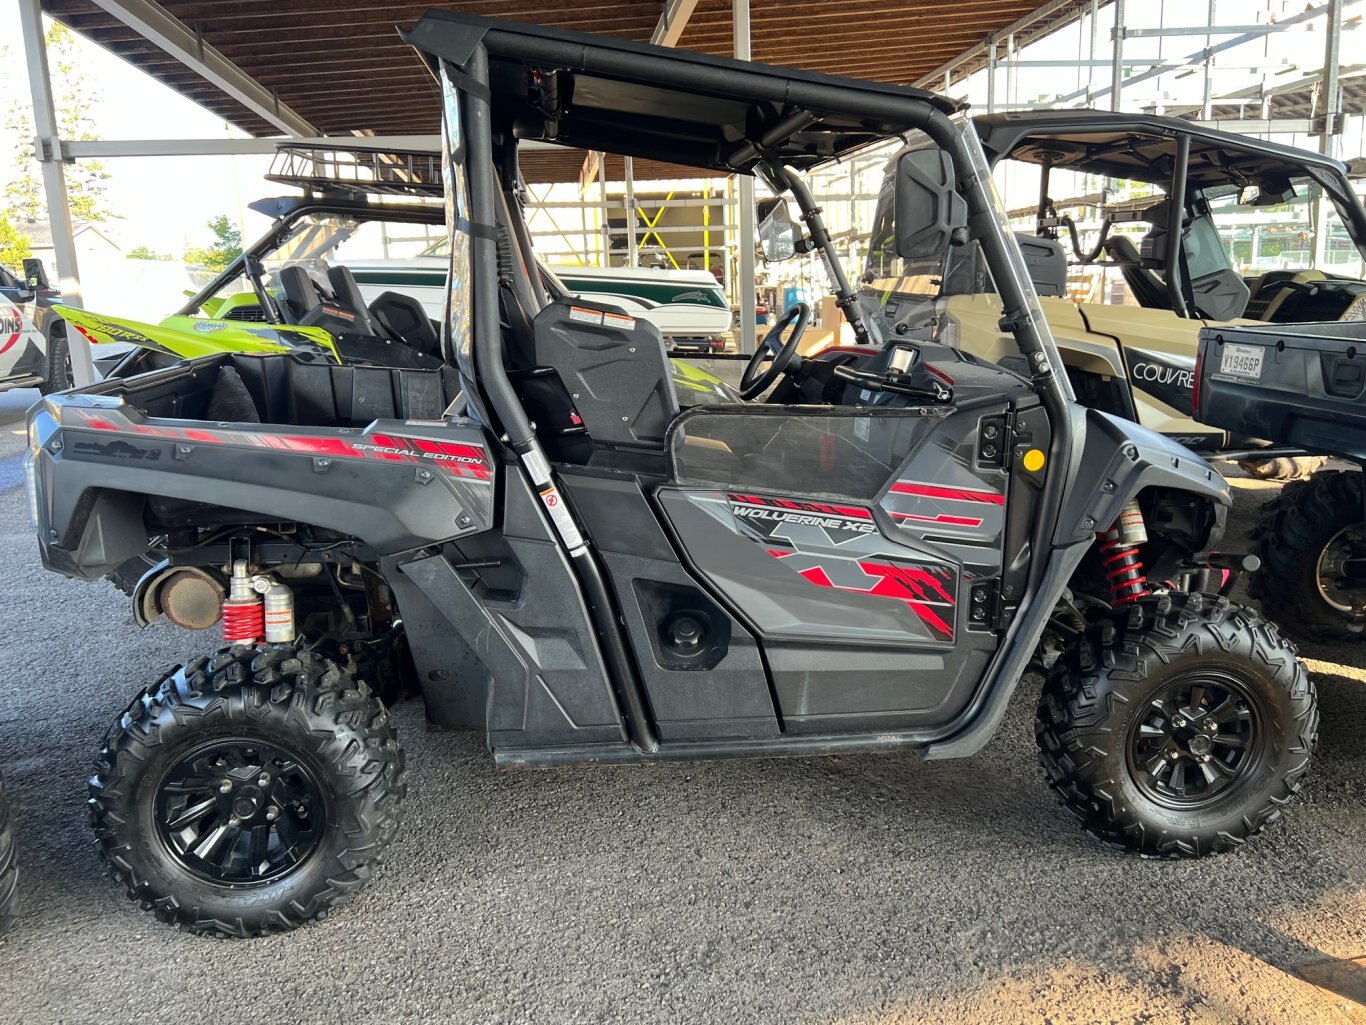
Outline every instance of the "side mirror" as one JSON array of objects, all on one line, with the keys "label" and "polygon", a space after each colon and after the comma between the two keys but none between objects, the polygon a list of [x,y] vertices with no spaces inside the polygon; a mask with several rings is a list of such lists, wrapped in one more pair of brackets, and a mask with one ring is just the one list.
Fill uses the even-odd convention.
[{"label": "side mirror", "polygon": [[783,262],[796,256],[799,232],[789,213],[786,200],[778,198],[760,200],[756,205],[757,213],[759,218],[758,231],[764,258],[767,263]]},{"label": "side mirror", "polygon": [[44,265],[41,260],[34,258],[25,258],[22,263],[26,286],[30,291],[39,292],[50,288]]},{"label": "side mirror", "polygon": [[954,172],[949,154],[940,149],[919,149],[905,152],[898,161],[895,186],[896,255],[905,259],[932,259],[943,255],[954,238],[955,231],[966,224],[966,205],[956,190]]}]

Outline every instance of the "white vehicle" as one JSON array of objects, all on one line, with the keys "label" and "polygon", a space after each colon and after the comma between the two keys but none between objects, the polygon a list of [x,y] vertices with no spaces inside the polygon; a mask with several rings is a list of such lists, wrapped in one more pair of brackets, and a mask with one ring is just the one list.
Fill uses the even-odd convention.
[{"label": "white vehicle", "polygon": [[40,304],[44,307],[57,300],[55,291],[49,287],[40,263],[29,259],[25,264],[25,278],[0,265],[0,390],[37,386],[46,394],[68,388],[72,385],[70,358],[63,335],[55,338],[50,354],[48,341],[43,332],[33,321]]},{"label": "white vehicle", "polygon": [[[585,267],[542,265],[542,272],[566,294],[620,307],[632,315],[652,322],[674,347],[723,352],[732,314],[724,292],[716,278],[707,271]],[[441,319],[448,258],[434,255],[400,260],[346,261],[367,304],[388,290],[416,297],[433,320]]]}]

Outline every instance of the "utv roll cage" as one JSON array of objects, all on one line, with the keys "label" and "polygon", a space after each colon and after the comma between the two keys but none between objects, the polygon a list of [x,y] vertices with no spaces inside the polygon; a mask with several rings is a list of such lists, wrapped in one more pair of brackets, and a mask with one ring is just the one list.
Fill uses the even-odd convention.
[{"label": "utv roll cage", "polygon": [[360,196],[354,190],[339,190],[301,196],[264,198],[250,203],[249,209],[274,219],[270,228],[213,278],[181,307],[175,311],[175,315],[186,316],[194,315],[225,286],[244,275],[248,261],[257,261],[278,248],[301,220],[313,215],[334,214],[354,219],[360,222],[375,221],[429,225],[443,225],[444,211],[438,204],[374,202]]},{"label": "utv roll cage", "polygon": [[[1213,130],[1177,118],[1088,110],[1012,112],[974,117],[974,125],[993,166],[1005,158],[1036,164],[1041,168],[1036,234],[1056,239],[1060,228],[1068,230],[1074,254],[1085,264],[1097,259],[1106,245],[1110,221],[1102,226],[1100,238],[1091,252],[1083,252],[1071,219],[1057,216],[1055,200],[1049,194],[1050,171],[1056,167],[1159,185],[1167,198],[1178,197],[1180,201],[1166,205],[1162,254],[1138,257],[1141,266],[1162,266],[1167,300],[1177,316],[1190,317],[1196,302],[1182,260],[1183,225],[1192,191],[1219,186],[1256,187],[1268,198],[1258,205],[1275,205],[1290,187],[1291,178],[1308,176],[1325,191],[1345,224],[1355,246],[1366,259],[1366,215],[1350,184],[1346,165],[1334,159],[1295,148]],[[1136,214],[1119,214],[1115,219],[1142,219]]]},{"label": "utv roll cage", "polygon": [[[971,128],[956,118],[957,105],[925,91],[749,63],[441,11],[429,11],[403,38],[423,55],[439,84],[445,110],[446,195],[452,266],[445,338],[447,360],[458,366],[470,416],[488,427],[518,458],[548,511],[599,638],[631,744],[648,756],[665,757],[651,726],[644,693],[617,630],[606,574],[574,511],[559,500],[558,479],[508,373],[500,313],[504,293],[538,286],[518,273],[509,249],[530,250],[518,206],[517,145],[522,139],[689,165],[712,172],[759,175],[777,192],[792,191],[813,246],[825,255],[845,317],[856,326],[861,314],[811,197],[794,174],[918,130],[938,144],[960,196],[955,238],[976,238],[992,271],[1003,308],[1000,330],[1014,337],[1052,427],[1047,458],[1059,471],[1046,476],[1031,549],[1041,553],[1070,545],[1069,556],[1031,559],[1019,611],[967,711],[928,745],[929,757],[949,757],[977,749],[997,726],[1013,683],[1024,671],[1054,605],[1100,524],[1113,522],[1124,502],[1145,486],[1187,487],[1222,504],[1228,497],[1211,470],[1156,435],[1117,450],[1114,437],[1128,427],[1096,422],[1078,406],[1018,248],[989,187],[990,168]],[[827,738],[793,738],[782,746],[789,753],[842,749]],[[1108,474],[1106,488],[1076,487],[1077,475]],[[689,744],[669,744],[668,757],[691,757]],[[889,748],[913,741],[907,736],[888,737]],[[739,755],[748,742],[736,741],[728,750]]]}]

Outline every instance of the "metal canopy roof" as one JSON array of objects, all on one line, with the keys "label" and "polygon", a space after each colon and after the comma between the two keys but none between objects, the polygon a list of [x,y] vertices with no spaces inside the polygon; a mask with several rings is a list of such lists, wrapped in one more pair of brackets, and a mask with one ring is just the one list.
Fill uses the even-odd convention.
[{"label": "metal canopy roof", "polygon": [[[188,30],[188,38],[218,51],[287,107],[327,134],[426,134],[439,130],[439,107],[432,78],[395,29],[411,27],[428,7],[436,7],[648,42],[664,8],[663,0],[464,0],[442,3],[407,0],[161,0],[160,7]],[[897,83],[911,83],[1044,5],[1041,0],[778,0],[750,0],[753,59],[803,69]],[[254,136],[275,136],[279,129],[91,0],[42,0],[46,12]],[[677,45],[715,55],[729,55],[733,49],[731,0],[700,0]],[[567,154],[532,155],[525,170],[531,180],[575,180],[582,158]],[[637,177],[674,176],[678,168],[636,165]]]}]

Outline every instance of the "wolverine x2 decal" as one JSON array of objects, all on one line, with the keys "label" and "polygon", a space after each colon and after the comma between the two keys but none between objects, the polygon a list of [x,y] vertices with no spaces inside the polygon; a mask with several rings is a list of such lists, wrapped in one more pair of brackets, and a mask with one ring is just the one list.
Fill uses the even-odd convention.
[{"label": "wolverine x2 decal", "polygon": [[812,585],[903,602],[936,640],[953,641],[956,575],[952,567],[941,563],[909,559],[880,534],[869,510],[861,507],[730,493],[726,497],[728,508],[744,533],[763,546],[765,550]]}]

